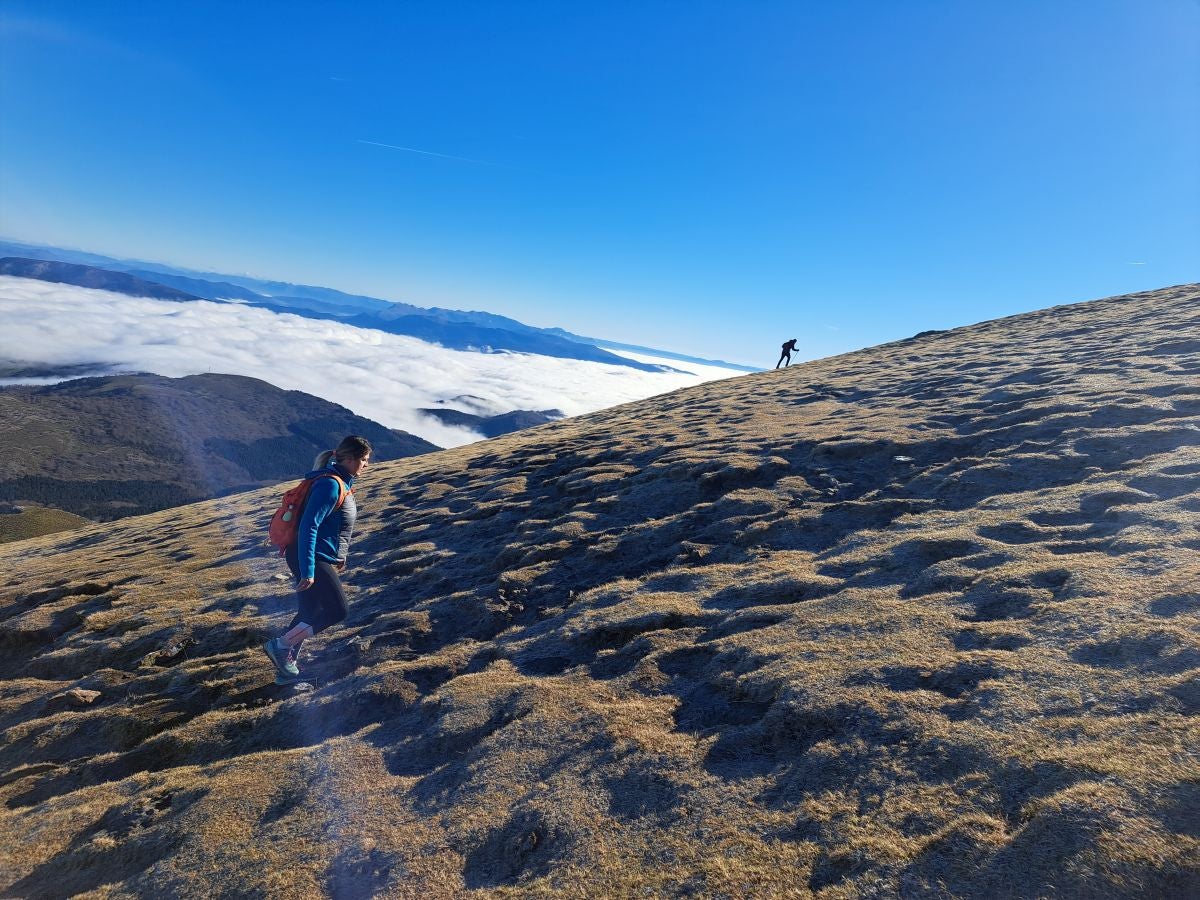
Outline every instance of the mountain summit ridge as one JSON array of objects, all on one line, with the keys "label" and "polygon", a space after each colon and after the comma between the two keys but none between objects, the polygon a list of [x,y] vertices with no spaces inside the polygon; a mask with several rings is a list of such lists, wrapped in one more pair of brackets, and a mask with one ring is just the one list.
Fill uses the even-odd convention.
[{"label": "mountain summit ridge", "polygon": [[357,486],[361,530],[350,555],[351,614],[342,627],[317,638],[299,663],[315,690],[295,696],[275,688],[257,643],[291,613],[281,563],[260,550],[273,488],[0,548],[12,579],[0,592],[0,730],[0,846],[11,847],[7,893],[255,893],[345,896],[709,896],[1186,897],[1198,893],[1200,615],[1196,477],[1200,472],[1200,285],[1185,285],[1009,317],[773,371],[705,384],[471,445],[374,466]]}]

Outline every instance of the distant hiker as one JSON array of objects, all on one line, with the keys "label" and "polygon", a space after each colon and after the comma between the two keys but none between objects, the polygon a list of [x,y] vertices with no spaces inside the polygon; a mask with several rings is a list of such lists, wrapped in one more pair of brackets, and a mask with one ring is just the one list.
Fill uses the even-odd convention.
[{"label": "distant hiker", "polygon": [[[288,525],[295,525],[295,538],[283,548],[288,566],[296,580],[297,613],[283,634],[266,642],[262,647],[277,669],[277,683],[285,684],[299,679],[297,657],[303,640],[345,619],[348,611],[346,597],[338,573],[344,570],[350,541],[357,514],[357,506],[351,489],[355,479],[368,464],[372,448],[366,439],[352,435],[344,438],[335,450],[319,454],[304,481],[285,496],[285,502],[272,523],[272,541],[279,540],[279,534],[290,535]],[[288,503],[299,492],[302,508],[296,509]]]},{"label": "distant hiker", "polygon": [[780,359],[775,368],[777,369],[782,364],[786,367],[790,365],[791,353],[796,350],[796,345],[797,339],[791,339],[782,345],[782,351]]}]

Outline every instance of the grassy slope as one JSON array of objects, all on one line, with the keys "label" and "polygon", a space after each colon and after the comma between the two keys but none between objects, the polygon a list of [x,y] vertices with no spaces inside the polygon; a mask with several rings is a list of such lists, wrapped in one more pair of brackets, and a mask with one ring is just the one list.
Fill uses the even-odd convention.
[{"label": "grassy slope", "polygon": [[74,529],[91,524],[89,520],[61,510],[36,507],[28,507],[16,513],[0,513],[0,543],[12,542]]},{"label": "grassy slope", "polygon": [[[351,619],[313,644],[302,663],[318,690],[300,697],[274,687],[257,642],[286,622],[292,599],[258,544],[276,492],[268,490],[0,548],[9,583],[0,592],[0,892],[21,896],[97,890],[117,896],[173,893],[363,896],[747,896],[1186,897],[1200,893],[1200,685],[1199,535],[1200,289],[1191,286],[1033,313],[799,366],[705,385],[481,444],[375,467],[359,490],[362,530],[353,551]],[[153,651],[187,634],[199,641],[179,663],[154,665]],[[103,692],[94,706],[80,709],[55,696],[76,685]]]}]

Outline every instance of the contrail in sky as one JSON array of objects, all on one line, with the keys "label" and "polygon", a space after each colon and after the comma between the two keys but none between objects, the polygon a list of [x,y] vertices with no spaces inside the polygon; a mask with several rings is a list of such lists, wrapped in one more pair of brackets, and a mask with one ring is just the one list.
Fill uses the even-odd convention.
[{"label": "contrail in sky", "polygon": [[358,139],[358,143],[424,155],[428,156],[489,166],[496,166],[504,168],[512,168],[503,165],[480,160],[444,154],[407,147],[387,144],[373,141]]}]

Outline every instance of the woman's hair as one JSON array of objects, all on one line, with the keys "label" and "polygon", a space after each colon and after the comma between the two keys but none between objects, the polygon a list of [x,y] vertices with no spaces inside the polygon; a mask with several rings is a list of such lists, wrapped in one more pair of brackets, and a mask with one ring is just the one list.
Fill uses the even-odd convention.
[{"label": "woman's hair", "polygon": [[349,458],[360,459],[369,454],[373,450],[370,444],[365,438],[355,435],[350,435],[343,438],[335,450],[325,450],[314,459],[313,469],[321,469],[326,467],[334,457],[339,461]]}]

